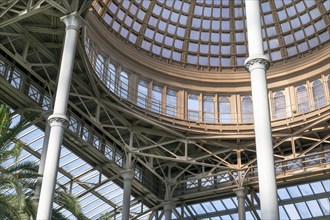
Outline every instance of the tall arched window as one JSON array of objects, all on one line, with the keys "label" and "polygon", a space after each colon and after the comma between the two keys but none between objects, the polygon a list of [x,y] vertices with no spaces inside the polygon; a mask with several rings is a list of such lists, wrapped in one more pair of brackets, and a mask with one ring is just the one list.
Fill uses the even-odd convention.
[{"label": "tall arched window", "polygon": [[276,92],[274,95],[274,118],[277,119],[285,118],[286,116],[286,106],[285,97],[283,93],[281,92]]},{"label": "tall arched window", "polygon": [[313,93],[314,107],[316,109],[325,106],[326,102],[325,98],[323,85],[321,81],[319,80],[315,80],[313,83],[313,87],[312,89]]},{"label": "tall arched window", "polygon": [[210,123],[214,123],[215,119],[214,106],[214,104],[212,96],[204,96],[203,101],[203,121],[206,122]]},{"label": "tall arched window", "polygon": [[306,87],[303,85],[299,86],[298,85],[297,92],[297,101],[298,113],[301,113],[306,112],[310,110],[309,104],[308,93]]},{"label": "tall arched window", "polygon": [[95,71],[99,78],[102,79],[102,78],[104,74],[104,57],[101,55],[99,53],[96,59],[95,67]]},{"label": "tall arched window", "polygon": [[123,72],[121,72],[120,75],[118,86],[118,92],[119,96],[125,99],[129,98],[128,97],[128,77],[127,73]]},{"label": "tall arched window", "polygon": [[162,88],[159,86],[153,86],[152,91],[152,97],[151,110],[154,112],[161,113],[162,111]]},{"label": "tall arched window", "polygon": [[197,95],[189,95],[188,98],[188,120],[194,121],[198,121],[199,108],[198,97]]},{"label": "tall arched window", "polygon": [[177,102],[177,95],[176,91],[172,90],[168,90],[167,92],[166,101],[166,115],[174,117],[176,116]]},{"label": "tall arched window", "polygon": [[106,85],[109,90],[113,92],[115,91],[116,75],[116,67],[112,64],[110,63],[108,67],[107,75],[105,79]]},{"label": "tall arched window", "polygon": [[148,99],[148,84],[147,82],[143,80],[139,80],[138,86],[137,101],[137,105],[140,107],[145,108],[147,107]]},{"label": "tall arched window", "polygon": [[253,122],[253,107],[252,100],[250,96],[244,96],[242,100],[241,106],[242,114],[242,122],[248,123]]},{"label": "tall arched window", "polygon": [[231,123],[231,105],[229,100],[228,97],[220,97],[219,100],[219,122],[222,123]]}]

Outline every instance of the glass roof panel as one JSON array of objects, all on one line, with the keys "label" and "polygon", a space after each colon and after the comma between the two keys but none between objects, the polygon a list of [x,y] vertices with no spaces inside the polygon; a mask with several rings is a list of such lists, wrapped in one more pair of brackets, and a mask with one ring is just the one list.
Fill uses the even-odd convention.
[{"label": "glass roof panel", "polygon": [[325,192],[324,188],[321,182],[315,182],[310,184],[314,192],[315,194],[316,192],[316,194]]},{"label": "glass roof panel", "polygon": [[[247,45],[244,1],[236,1],[232,4],[227,1],[169,1],[119,1],[112,0],[106,1],[96,0],[93,5],[96,10],[108,26],[137,46],[160,57],[190,64],[214,67],[222,66],[227,67],[243,67],[245,58],[249,55],[247,49],[237,51],[209,50],[204,46],[191,47],[192,44],[199,45],[203,42],[209,46],[211,42],[232,45],[238,44]],[[324,1],[317,5],[317,1],[307,0],[289,1],[278,0],[273,3],[266,1],[261,1],[261,15],[264,50],[270,57],[271,61],[276,61],[290,58],[316,47],[321,44],[329,41],[330,37],[327,29],[325,14],[329,15],[329,0]],[[225,54],[231,56],[232,60],[224,58],[219,62],[209,55],[220,57]],[[164,41],[167,37],[172,38],[175,43]],[[187,53],[182,60],[179,56],[182,52]],[[171,56],[173,45],[177,50]],[[198,56],[201,54],[208,54],[208,57]],[[280,39],[284,33],[284,42]],[[312,36],[316,36],[312,40],[308,39]],[[235,34],[234,40],[230,34]],[[146,46],[146,40],[150,44]],[[298,45],[292,45],[295,41]],[[129,34],[134,31],[134,35]]]},{"label": "glass roof panel", "polygon": [[319,199],[318,202],[322,210],[325,215],[330,215],[330,199],[328,198],[322,198],[324,199]]},{"label": "glass roof panel", "polygon": [[[99,171],[95,170],[88,164],[77,156],[64,146],[62,145],[60,159],[60,168],[57,177],[58,183],[71,192],[75,196],[77,197],[81,205],[84,215],[91,219],[96,219],[104,213],[108,213],[114,209],[114,207],[107,203],[106,199],[120,207],[122,203],[122,189],[111,181],[98,185],[107,179],[104,175],[100,175]],[[30,161],[38,163],[40,155],[36,151],[34,155],[29,152],[33,151],[40,150],[44,137],[44,132],[40,129],[33,125],[31,125],[24,130],[19,134],[20,140],[24,143],[27,150],[23,149],[17,161]],[[71,213],[64,209],[59,210],[69,219],[75,219]],[[142,210],[140,202],[131,208],[138,212]],[[5,165],[11,166],[15,162],[14,158],[5,162]],[[16,117],[13,123],[13,125],[18,122],[18,117]],[[147,210],[147,207],[143,205],[143,210]],[[60,208],[56,203],[53,207]],[[120,214],[115,219],[121,219]],[[150,213],[144,216],[148,218]],[[131,199],[135,199],[132,196]]]},{"label": "glass roof panel", "polygon": [[323,216],[323,214],[319,205],[316,200],[311,200],[313,201],[308,201],[306,202],[313,217]]},{"label": "glass roof panel", "polygon": [[293,204],[289,204],[284,206],[287,213],[291,220],[292,219],[301,219],[301,217],[300,217],[298,212],[297,211],[297,210]]},{"label": "glass roof panel", "polygon": [[[322,181],[322,183],[324,187],[327,192],[330,192],[330,180],[329,179],[327,180]],[[328,77],[329,78],[330,80],[330,77]]]},{"label": "glass roof panel", "polygon": [[292,186],[294,187],[288,187],[287,189],[289,193],[292,198],[299,197],[301,197],[301,194],[297,186]]},{"label": "glass roof panel", "polygon": [[213,212],[215,212],[216,211],[212,204],[209,202],[205,202],[207,203],[203,203],[201,204],[208,213]]},{"label": "glass roof panel", "polygon": [[301,217],[305,219],[306,218],[310,218],[312,217],[305,202],[299,202],[301,203],[296,203],[295,205],[297,208]]},{"label": "glass roof panel", "polygon": [[285,188],[281,188],[276,191],[278,191],[278,195],[281,200],[289,199],[290,197],[290,195],[289,195],[287,190]]}]

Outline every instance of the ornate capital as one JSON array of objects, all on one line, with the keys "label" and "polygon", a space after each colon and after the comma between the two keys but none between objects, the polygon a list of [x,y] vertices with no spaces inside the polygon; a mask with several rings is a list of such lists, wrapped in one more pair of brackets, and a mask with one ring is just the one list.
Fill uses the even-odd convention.
[{"label": "ornate capital", "polygon": [[57,124],[59,126],[65,127],[68,126],[69,122],[69,118],[68,120],[67,116],[60,114],[53,114],[48,117],[48,124],[51,126],[53,126]]},{"label": "ornate capital", "polygon": [[256,64],[257,64],[266,70],[268,70],[270,66],[270,62],[268,57],[264,55],[258,55],[256,56],[251,56],[245,60],[245,64],[244,65],[247,71],[250,72]]},{"label": "ornate capital", "polygon": [[60,19],[66,26],[66,30],[71,29],[77,29],[75,30],[79,31],[79,29],[85,25],[85,21],[84,20],[77,12],[74,12],[70,14],[62,17]]}]

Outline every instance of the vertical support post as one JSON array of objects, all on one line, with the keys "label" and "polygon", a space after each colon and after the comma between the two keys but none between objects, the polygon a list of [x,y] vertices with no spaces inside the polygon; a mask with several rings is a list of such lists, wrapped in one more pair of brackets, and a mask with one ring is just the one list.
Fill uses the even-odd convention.
[{"label": "vertical support post", "polygon": [[132,150],[133,146],[133,140],[134,142],[133,135],[133,130],[130,131],[129,147],[129,151],[127,155],[125,167],[127,169],[120,172],[122,176],[124,181],[123,191],[123,196],[122,215],[122,219],[126,219],[128,220],[130,215],[130,203],[131,189],[132,181],[134,177],[134,173],[132,170],[132,155],[130,151]]},{"label": "vertical support post", "polygon": [[245,210],[245,203],[246,189],[243,187],[241,187],[233,190],[235,193],[237,197],[238,203],[238,210],[239,220],[244,220],[246,219]]},{"label": "vertical support post", "polygon": [[163,205],[164,209],[164,212],[165,220],[171,220],[172,212],[173,205],[171,199],[171,188],[170,184],[171,176],[171,166],[169,166],[168,171],[168,182],[166,184],[166,189],[164,201]]},{"label": "vertical support post", "polygon": [[259,186],[261,205],[261,219],[279,219],[279,215],[277,197],[277,192],[272,141],[269,104],[267,91],[266,72],[270,65],[268,57],[264,55],[263,48],[263,44],[261,32],[260,15],[260,4],[259,0],[246,0],[245,3],[246,9],[247,25],[248,41],[249,57],[245,62],[246,69],[250,72],[253,103],[254,124],[257,156]]},{"label": "vertical support post", "polygon": [[48,123],[46,126],[44,138],[42,150],[39,166],[38,173],[41,176],[37,178],[36,188],[35,189],[35,193],[34,197],[36,201],[39,201],[40,193],[41,190],[42,176],[44,172],[44,169],[47,152],[48,148],[48,144],[50,131],[50,126]]},{"label": "vertical support post", "polygon": [[169,200],[168,202],[164,203],[164,212],[165,220],[171,220],[172,212],[172,204]]},{"label": "vertical support post", "polygon": [[126,219],[127,220],[129,219],[130,209],[130,205],[131,187],[132,181],[134,177],[134,172],[130,169],[120,172],[124,180],[123,192],[123,196],[122,215],[122,219]]},{"label": "vertical support post", "polygon": [[64,128],[68,123],[68,119],[66,115],[67,106],[72,74],[77,40],[80,28],[83,24],[83,19],[75,12],[60,19],[66,24],[66,32],[60,69],[53,114],[47,119],[50,126],[50,135],[44,170],[46,171],[43,175],[40,197],[37,214],[37,220],[51,219],[53,200],[57,175],[60,152],[63,138]]}]

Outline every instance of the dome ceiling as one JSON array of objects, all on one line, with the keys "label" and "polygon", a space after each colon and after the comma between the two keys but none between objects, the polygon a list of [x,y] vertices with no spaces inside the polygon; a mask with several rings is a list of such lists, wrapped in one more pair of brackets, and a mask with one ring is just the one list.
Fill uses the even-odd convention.
[{"label": "dome ceiling", "polygon": [[[141,0],[130,1],[126,0],[96,0],[93,4],[93,8],[102,18],[104,22],[122,38],[127,39],[132,45],[145,50],[150,54],[172,61],[190,65],[213,67],[224,67],[233,68],[242,67],[248,55],[245,10],[243,0],[204,0],[189,1],[173,0],[157,0],[153,1]],[[317,1],[311,0],[300,0],[296,1],[286,0],[277,0],[275,1],[261,1],[261,20],[264,50],[269,56],[272,62],[295,57],[329,41],[329,28],[330,23],[329,14],[330,0]]]}]

